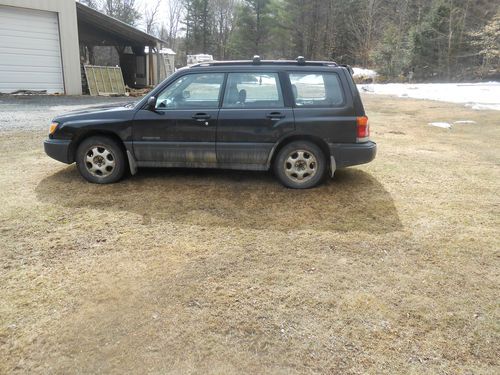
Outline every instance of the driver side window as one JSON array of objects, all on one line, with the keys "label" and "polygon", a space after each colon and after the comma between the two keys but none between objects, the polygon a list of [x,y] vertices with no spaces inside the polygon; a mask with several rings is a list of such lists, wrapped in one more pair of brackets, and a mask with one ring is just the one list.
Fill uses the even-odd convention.
[{"label": "driver side window", "polygon": [[189,109],[218,108],[220,95],[224,77],[224,73],[197,73],[185,75],[181,77],[171,84],[158,96],[156,104],[156,109]]}]

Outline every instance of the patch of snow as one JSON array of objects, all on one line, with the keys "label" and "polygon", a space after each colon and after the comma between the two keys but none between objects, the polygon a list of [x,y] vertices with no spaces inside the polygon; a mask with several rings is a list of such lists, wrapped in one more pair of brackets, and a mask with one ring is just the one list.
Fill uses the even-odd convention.
[{"label": "patch of snow", "polygon": [[314,85],[324,85],[324,83],[323,76],[319,74],[310,74],[306,75],[297,80],[298,84],[299,83]]},{"label": "patch of snow", "polygon": [[500,110],[500,104],[490,103],[485,104],[481,103],[467,103],[466,106],[472,108],[470,109],[479,110],[489,110],[487,109],[494,110]]},{"label": "patch of snow", "polygon": [[476,121],[470,120],[457,120],[459,121],[454,121],[454,124],[476,124]]},{"label": "patch of snow", "polygon": [[[368,69],[353,67],[353,77],[360,79],[373,79],[378,75],[375,71]],[[308,74],[296,81],[300,83],[309,84],[324,85],[323,76],[319,74],[313,74]]]},{"label": "patch of snow", "polygon": [[356,67],[353,67],[353,77],[358,78],[370,78],[374,79],[377,75],[377,71],[376,73],[374,70]]},{"label": "patch of snow", "polygon": [[442,128],[451,129],[452,125],[446,122],[430,122],[429,125]]},{"label": "patch of snow", "polygon": [[415,84],[375,84],[359,85],[360,89],[365,92],[386,95],[394,95],[400,97],[406,97],[418,99],[424,99],[463,104],[473,109],[480,110],[488,109],[493,110],[500,110],[500,82],[487,82],[483,83],[453,84],[449,83]]}]

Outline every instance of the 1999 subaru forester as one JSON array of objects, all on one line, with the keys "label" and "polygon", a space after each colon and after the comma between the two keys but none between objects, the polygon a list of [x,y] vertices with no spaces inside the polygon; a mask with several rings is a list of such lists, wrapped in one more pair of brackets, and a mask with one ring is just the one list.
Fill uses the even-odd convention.
[{"label": "1999 subaru forester", "polygon": [[233,61],[202,63],[176,72],[138,102],[124,106],[66,114],[55,118],[50,129],[49,139],[44,142],[46,154],[64,163],[76,163],[82,176],[92,183],[111,183],[120,180],[128,169],[134,175],[139,167],[191,167],[266,170],[272,168],[281,182],[289,188],[309,188],[315,186],[328,174],[333,175],[336,169],[369,162],[375,158],[376,144],[369,139],[369,125],[360,97],[351,75],[351,68],[331,62],[310,62],[300,58],[295,61],[264,61],[257,57],[252,61]]}]

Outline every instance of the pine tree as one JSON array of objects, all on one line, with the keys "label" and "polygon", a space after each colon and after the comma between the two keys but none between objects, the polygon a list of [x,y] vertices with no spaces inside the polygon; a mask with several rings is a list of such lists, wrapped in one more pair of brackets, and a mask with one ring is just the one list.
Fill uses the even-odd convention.
[{"label": "pine tree", "polygon": [[270,0],[246,0],[237,8],[236,25],[236,29],[231,42],[232,55],[239,58],[249,58],[254,55],[263,55],[268,51],[268,40],[273,37],[270,34],[270,17],[269,6]]},{"label": "pine tree", "polygon": [[212,36],[215,22],[209,0],[185,0],[185,8],[186,16],[184,21],[186,33],[186,42],[187,54],[206,53],[213,53],[213,43]]},{"label": "pine tree", "polygon": [[474,40],[473,43],[479,50],[478,55],[480,55],[482,59],[479,71],[481,76],[500,73],[500,11],[479,31],[469,33]]}]

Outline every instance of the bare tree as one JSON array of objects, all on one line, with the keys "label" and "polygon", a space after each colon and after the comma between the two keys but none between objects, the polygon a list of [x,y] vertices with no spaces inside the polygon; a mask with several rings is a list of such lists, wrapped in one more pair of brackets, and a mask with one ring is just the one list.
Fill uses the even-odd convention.
[{"label": "bare tree", "polygon": [[94,9],[99,9],[101,6],[102,5],[100,1],[98,0],[79,0],[79,2],[85,5]]},{"label": "bare tree", "polygon": [[169,0],[167,3],[167,14],[165,22],[161,25],[160,34],[160,39],[167,41],[172,49],[177,49],[177,39],[179,34],[180,26],[183,15],[183,4],[181,0]]},{"label": "bare tree", "polygon": [[136,4],[136,0],[77,0],[81,3],[99,11],[128,24],[135,26],[141,18],[141,14],[137,11]]},{"label": "bare tree", "polygon": [[235,11],[237,0],[213,0],[212,4],[214,12],[216,24],[217,48],[217,58],[222,60],[227,58],[229,37],[233,31],[236,11]]},{"label": "bare tree", "polygon": [[145,23],[146,31],[149,34],[155,34],[155,32],[159,30],[157,30],[157,18],[159,14],[160,6],[162,4],[162,0],[155,0],[153,6],[151,7],[145,4],[144,15],[144,19]]},{"label": "bare tree", "polygon": [[136,7],[135,0],[104,0],[103,9],[106,14],[133,26],[137,25],[137,23],[141,18],[141,14],[137,11]]},{"label": "bare tree", "polygon": [[378,37],[378,34],[381,28],[381,15],[383,14],[382,5],[382,0],[365,0],[359,14],[358,13],[350,15],[352,34],[355,40],[353,55],[359,57],[360,63],[364,66],[369,66],[372,51],[375,46],[375,43]]}]

